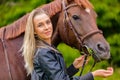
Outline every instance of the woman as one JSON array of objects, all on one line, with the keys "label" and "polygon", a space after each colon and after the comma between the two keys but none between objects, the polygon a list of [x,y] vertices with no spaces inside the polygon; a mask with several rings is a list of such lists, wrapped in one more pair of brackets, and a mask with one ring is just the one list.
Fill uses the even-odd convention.
[{"label": "woman", "polygon": [[62,54],[55,48],[51,45],[51,40],[53,29],[52,24],[48,15],[41,9],[42,10],[35,10],[31,12],[28,18],[25,33],[24,40],[22,48],[23,50],[23,54],[25,62],[25,66],[27,70],[28,74],[31,74],[31,80],[78,80],[80,77],[80,80],[94,80],[95,75],[96,76],[107,77],[113,74],[113,69],[111,68],[106,69],[108,70],[102,70],[102,69],[94,71],[89,73],[84,76],[78,77],[80,76],[73,77],[73,76],[78,70],[82,65],[83,64],[84,56],[80,57],[76,59],[75,60],[71,66],[67,69],[65,67],[65,63]]}]

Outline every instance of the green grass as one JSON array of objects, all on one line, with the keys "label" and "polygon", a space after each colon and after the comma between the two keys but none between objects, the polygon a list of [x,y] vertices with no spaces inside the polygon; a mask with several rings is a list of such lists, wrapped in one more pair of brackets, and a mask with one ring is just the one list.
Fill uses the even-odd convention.
[{"label": "green grass", "polygon": [[[59,51],[63,54],[64,59],[66,63],[66,66],[69,66],[74,60],[76,58],[80,56],[81,56],[79,51],[76,49],[70,47],[63,43],[61,43],[61,45],[60,43],[58,47],[57,47]],[[120,80],[119,76],[120,78],[120,68],[115,67],[114,70],[114,74],[112,76],[105,78],[95,77],[95,80]],[[93,71],[99,69],[106,69],[109,65],[107,61],[103,61],[98,63],[97,63],[95,67],[94,66]],[[89,72],[90,69],[93,63],[94,62],[92,58],[91,57],[89,62],[85,67],[85,68],[83,72],[83,75]],[[77,77],[80,73],[80,70],[76,75]]]}]

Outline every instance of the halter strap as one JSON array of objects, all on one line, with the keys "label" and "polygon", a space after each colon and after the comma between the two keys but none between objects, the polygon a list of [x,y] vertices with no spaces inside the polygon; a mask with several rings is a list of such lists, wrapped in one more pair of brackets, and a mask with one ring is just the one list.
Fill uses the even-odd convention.
[{"label": "halter strap", "polygon": [[90,36],[94,35],[94,34],[98,33],[102,34],[103,32],[100,30],[95,30],[93,31],[92,31],[86,34],[82,37],[81,36],[81,41],[84,42],[84,40]]},{"label": "halter strap", "polygon": [[5,35],[6,27],[3,31],[2,39],[1,40],[2,42],[5,55],[5,59],[7,64],[7,66],[9,76],[9,80],[13,80],[11,71],[10,66],[9,59],[8,58],[8,54],[6,48],[4,37]]},{"label": "halter strap", "polygon": [[78,6],[75,2],[74,4],[68,5],[68,6],[63,8],[63,10],[66,10],[72,7],[77,6]]}]

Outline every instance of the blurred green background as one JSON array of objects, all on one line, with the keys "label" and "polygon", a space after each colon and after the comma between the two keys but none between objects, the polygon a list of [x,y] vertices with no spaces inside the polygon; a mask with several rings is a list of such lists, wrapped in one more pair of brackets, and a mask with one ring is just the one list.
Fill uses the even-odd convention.
[{"label": "blurred green background", "polygon": [[[107,78],[95,78],[95,80],[120,80],[119,78],[120,72],[120,39],[120,0],[90,0],[90,1],[94,6],[94,8],[98,15],[97,22],[98,27],[104,32],[105,33],[103,33],[106,39],[109,43],[111,47],[112,63],[113,66],[115,71],[113,75],[111,77]],[[0,27],[3,27],[12,23],[27,13],[32,11],[34,9],[43,4],[51,2],[53,0],[0,0]],[[67,64],[67,66],[71,64],[76,57],[80,56],[80,55],[79,51],[70,47],[63,43],[61,43],[58,47],[58,49],[62,52],[65,59],[65,61]],[[99,63],[95,66],[94,70],[101,68],[105,68],[109,65],[108,61],[104,61]],[[84,73],[86,73],[90,70],[89,69],[93,62],[91,58],[90,61],[88,65],[86,65],[86,69],[85,67]],[[78,74],[75,75],[79,75],[79,72]]]}]

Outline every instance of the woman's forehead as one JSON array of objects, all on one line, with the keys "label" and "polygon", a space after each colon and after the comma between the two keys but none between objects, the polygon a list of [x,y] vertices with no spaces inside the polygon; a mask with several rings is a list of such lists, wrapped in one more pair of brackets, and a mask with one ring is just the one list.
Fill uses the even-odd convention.
[{"label": "woman's forehead", "polygon": [[41,15],[36,15],[34,18],[34,23],[36,23],[36,24],[41,22],[45,22],[45,21],[50,19],[48,15],[44,14],[39,14]]},{"label": "woman's forehead", "polygon": [[34,18],[34,20],[43,20],[50,19],[49,16],[44,13],[42,14],[36,15]]}]

